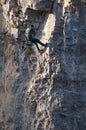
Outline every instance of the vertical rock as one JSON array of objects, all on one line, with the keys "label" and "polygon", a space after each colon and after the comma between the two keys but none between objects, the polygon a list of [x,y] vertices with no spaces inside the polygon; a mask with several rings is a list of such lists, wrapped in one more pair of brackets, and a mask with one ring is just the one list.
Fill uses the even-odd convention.
[{"label": "vertical rock", "polygon": [[[60,0],[56,1],[48,0],[42,0],[28,1],[18,0],[15,7],[14,5],[9,11],[10,5],[8,1],[3,6],[3,12],[0,5],[0,9],[2,13],[0,15],[1,19],[0,20],[1,30],[0,37],[0,95],[0,130],[62,130],[86,130],[86,119],[85,109],[86,103],[85,99],[86,95],[86,91],[85,87],[86,81],[86,74],[85,72],[86,68],[85,61],[86,57],[85,53],[86,51],[85,47],[86,35],[85,36],[86,28],[86,15],[85,11],[86,7],[86,4],[79,0],[78,2],[75,0]],[[27,24],[34,24],[36,28],[43,30],[37,37],[44,43],[48,43],[48,47],[45,49],[40,46],[39,47],[45,51],[41,56],[37,51],[36,46],[33,46],[34,54],[33,51],[29,53],[30,48],[25,50],[25,37],[24,35]],[[5,28],[3,29],[4,21],[2,24],[3,14],[5,19]],[[4,31],[2,31],[6,28],[9,32]]]}]

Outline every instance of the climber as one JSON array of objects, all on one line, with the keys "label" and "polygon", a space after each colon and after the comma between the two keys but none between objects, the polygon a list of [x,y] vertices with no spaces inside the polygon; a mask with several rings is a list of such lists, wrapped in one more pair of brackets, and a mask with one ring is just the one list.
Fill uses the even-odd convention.
[{"label": "climber", "polygon": [[38,30],[34,28],[34,25],[31,25],[29,28],[27,25],[27,28],[25,32],[26,40],[28,44],[28,41],[30,41],[35,44],[39,52],[42,53],[42,50],[39,49],[38,43],[42,46],[47,47],[47,44],[42,43],[39,39],[35,38],[34,37],[38,31]]}]

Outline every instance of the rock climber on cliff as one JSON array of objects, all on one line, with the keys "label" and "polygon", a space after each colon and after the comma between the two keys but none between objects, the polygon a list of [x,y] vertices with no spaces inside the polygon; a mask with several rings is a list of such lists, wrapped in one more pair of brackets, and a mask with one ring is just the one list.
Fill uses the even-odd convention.
[{"label": "rock climber on cliff", "polygon": [[42,53],[42,49],[41,51],[38,45],[39,44],[42,46],[47,47],[47,44],[42,43],[39,39],[35,38],[34,37],[38,31],[38,30],[34,28],[34,25],[31,25],[29,28],[27,25],[27,28],[25,32],[26,40],[28,44],[28,41],[30,41],[35,44],[39,52]]}]

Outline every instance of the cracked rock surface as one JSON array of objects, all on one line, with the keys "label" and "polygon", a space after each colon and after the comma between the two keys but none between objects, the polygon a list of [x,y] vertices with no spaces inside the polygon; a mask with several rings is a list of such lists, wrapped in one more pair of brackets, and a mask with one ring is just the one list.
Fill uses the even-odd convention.
[{"label": "cracked rock surface", "polygon": [[[0,2],[0,130],[62,130],[86,130],[86,68],[86,62],[85,64],[86,56],[86,3],[80,0],[54,0],[19,0],[9,2],[9,0],[5,0]],[[37,29],[42,30],[41,33],[36,35],[37,38],[41,40],[44,44],[48,44],[48,48],[39,47],[44,50],[42,55],[38,52],[35,45],[33,45],[32,50],[26,48],[25,41],[25,33],[26,25],[34,24]]]}]

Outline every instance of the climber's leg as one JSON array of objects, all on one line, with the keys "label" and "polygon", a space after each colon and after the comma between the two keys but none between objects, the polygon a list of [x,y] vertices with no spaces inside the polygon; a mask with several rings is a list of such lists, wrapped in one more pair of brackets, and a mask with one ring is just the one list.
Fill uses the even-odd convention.
[{"label": "climber's leg", "polygon": [[42,43],[39,39],[33,38],[30,40],[34,43],[38,44],[38,43],[43,46],[46,46],[46,44]]}]

